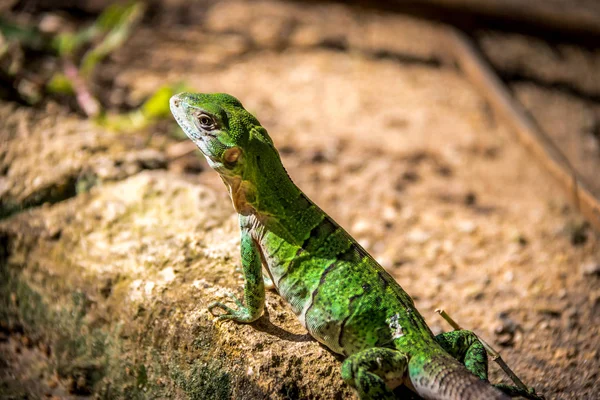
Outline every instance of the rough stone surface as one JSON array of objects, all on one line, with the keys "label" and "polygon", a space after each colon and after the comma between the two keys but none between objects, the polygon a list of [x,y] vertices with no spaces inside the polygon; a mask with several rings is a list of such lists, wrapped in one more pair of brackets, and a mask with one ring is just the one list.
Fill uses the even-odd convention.
[{"label": "rough stone surface", "polygon": [[[175,1],[181,8],[138,29],[130,41],[103,65],[101,74],[113,76],[117,87],[126,88],[132,105],[164,84],[184,81],[192,90],[228,92],[240,98],[270,132],[294,181],[364,245],[413,297],[435,333],[449,329],[433,311],[440,307],[500,349],[504,358],[528,385],[550,398],[572,399],[593,398],[600,390],[600,279],[585,266],[600,262],[599,237],[568,204],[545,171],[516,142],[508,127],[495,117],[479,93],[447,62],[448,56],[438,45],[443,28],[410,18],[327,4],[314,5],[273,2],[203,2],[201,6]],[[0,103],[1,161],[0,199],[13,201],[21,212],[0,223],[0,392],[17,398],[51,396],[74,398],[92,393],[97,397],[246,398],[347,398],[353,396],[339,376],[339,360],[308,337],[276,293],[267,294],[267,315],[254,324],[214,323],[205,305],[229,291],[240,293],[243,281],[239,272],[238,234],[231,204],[219,178],[171,136],[171,126],[124,135],[108,132],[56,109],[38,110]],[[597,62],[593,53],[579,49],[549,69],[547,54],[535,44],[506,45],[513,39],[492,37],[483,47],[489,51],[495,40],[507,50],[492,60],[508,77],[515,61],[533,55],[536,63],[521,60],[527,72],[516,87],[519,98],[549,130],[570,127],[580,136],[595,138],[594,83],[584,76]],[[71,188],[69,196],[45,197],[44,187]],[[492,366],[492,382],[503,379],[497,368]],[[596,164],[586,162],[579,167],[586,173]],[[169,171],[141,171],[156,165]],[[569,90],[552,82],[569,82]]]},{"label": "rough stone surface", "polygon": [[0,106],[0,118],[2,122],[0,156],[0,217],[4,217],[27,208],[61,201],[75,196],[102,182],[120,180],[137,173],[144,169],[157,169],[166,168],[166,158],[163,152],[156,150],[164,147],[169,141],[169,137],[147,138],[148,131],[142,134],[134,132],[128,133],[109,131],[100,128],[93,123],[67,114],[65,110],[56,104],[52,104],[43,112],[2,102]]},{"label": "rough stone surface", "polygon": [[[112,185],[107,185],[48,209],[41,208],[15,217],[0,225],[4,248],[9,252],[2,268],[2,310],[3,330],[17,332],[30,343],[18,347],[29,347],[49,343],[56,380],[62,381],[71,394],[97,393],[110,397],[263,398],[272,392],[284,398],[289,392],[304,398],[348,396],[348,388],[342,386],[335,357],[308,336],[289,310],[275,294],[269,293],[267,304],[270,319],[264,317],[253,325],[217,324],[206,308],[208,303],[238,288],[225,282],[241,282],[239,273],[232,274],[239,261],[237,219],[231,214],[229,202],[224,196],[167,173],[146,172]],[[52,370],[40,371],[44,379],[53,380]],[[308,384],[307,376],[319,376],[319,383]]]}]

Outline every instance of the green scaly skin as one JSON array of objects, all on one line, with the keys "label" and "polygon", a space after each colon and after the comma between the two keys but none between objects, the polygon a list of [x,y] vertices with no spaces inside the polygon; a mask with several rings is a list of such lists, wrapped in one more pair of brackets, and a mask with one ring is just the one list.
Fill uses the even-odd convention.
[{"label": "green scaly skin", "polygon": [[[343,229],[316,205],[291,181],[267,132],[236,98],[226,94],[200,94],[182,93],[171,98],[170,104],[173,115],[188,137],[193,140],[206,157],[210,166],[219,173],[228,188],[241,227],[241,260],[245,281],[243,302],[230,295],[237,307],[233,308],[221,302],[211,303],[209,310],[221,309],[218,319],[249,323],[261,317],[265,302],[264,266],[268,275],[267,282],[272,283],[313,337],[334,352],[346,357],[342,367],[342,378],[356,389],[361,399],[392,399],[394,387],[404,384],[426,399],[505,399],[510,398],[487,382],[487,354],[477,338],[471,331],[456,331],[434,336],[410,297],[382,267]],[[531,396],[511,387],[505,390],[514,395]]]}]

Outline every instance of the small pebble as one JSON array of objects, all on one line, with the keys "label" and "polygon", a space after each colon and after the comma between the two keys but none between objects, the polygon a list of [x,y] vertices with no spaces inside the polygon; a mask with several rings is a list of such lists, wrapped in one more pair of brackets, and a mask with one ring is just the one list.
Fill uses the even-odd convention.
[{"label": "small pebble", "polygon": [[408,233],[407,238],[409,241],[414,243],[421,244],[425,243],[431,238],[430,234],[424,231],[417,229],[415,229]]},{"label": "small pebble", "polygon": [[473,192],[469,192],[465,195],[464,200],[465,205],[470,206],[472,206],[476,204],[477,200],[476,194]]},{"label": "small pebble", "polygon": [[476,226],[474,222],[466,220],[464,221],[459,221],[457,224],[457,228],[460,232],[467,233],[472,233],[476,230]]},{"label": "small pebble", "polygon": [[581,265],[580,269],[581,273],[585,276],[600,276],[600,262],[592,261],[591,262],[587,262]]},{"label": "small pebble", "polygon": [[370,225],[369,222],[363,219],[359,219],[352,225],[352,229],[351,230],[353,234],[358,235],[366,233],[368,230]]}]

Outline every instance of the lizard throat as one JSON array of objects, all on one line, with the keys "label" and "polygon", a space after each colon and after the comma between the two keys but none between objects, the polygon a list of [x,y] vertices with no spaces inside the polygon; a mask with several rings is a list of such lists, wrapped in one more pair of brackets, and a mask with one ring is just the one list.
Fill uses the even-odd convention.
[{"label": "lizard throat", "polygon": [[253,186],[249,181],[244,181],[239,177],[234,177],[223,175],[221,177],[228,189],[235,211],[241,215],[247,216],[255,213],[255,209],[249,201],[254,198],[254,193],[255,191]]}]

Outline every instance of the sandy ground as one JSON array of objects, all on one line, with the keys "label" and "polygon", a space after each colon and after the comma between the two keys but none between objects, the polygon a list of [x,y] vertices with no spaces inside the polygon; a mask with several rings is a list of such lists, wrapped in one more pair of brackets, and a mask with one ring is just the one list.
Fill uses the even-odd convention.
[{"label": "sandy ground", "polygon": [[[385,15],[334,5],[303,6],[291,3],[264,3],[223,2],[206,9],[163,15],[156,26],[142,26],[129,43],[110,60],[101,74],[114,76],[117,87],[127,87],[132,103],[166,82],[184,81],[192,89],[204,92],[228,92],[238,97],[269,131],[292,178],[304,192],[358,239],[413,297],[435,333],[449,329],[433,310],[443,308],[463,326],[474,330],[498,349],[523,380],[551,399],[594,399],[600,391],[600,236],[584,223],[545,171],[519,146],[509,128],[495,117],[482,97],[449,61],[439,44],[444,28],[406,17]],[[479,36],[480,44],[501,75],[515,79],[509,83],[520,100],[559,143],[596,192],[600,194],[597,173],[600,162],[598,51],[538,41],[516,35],[483,32]],[[167,164],[166,168],[217,190],[227,202],[225,191],[216,174],[191,154]],[[171,138],[154,142],[161,152],[177,143]],[[500,380],[501,373],[493,366],[492,381]]]}]

